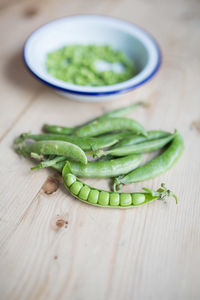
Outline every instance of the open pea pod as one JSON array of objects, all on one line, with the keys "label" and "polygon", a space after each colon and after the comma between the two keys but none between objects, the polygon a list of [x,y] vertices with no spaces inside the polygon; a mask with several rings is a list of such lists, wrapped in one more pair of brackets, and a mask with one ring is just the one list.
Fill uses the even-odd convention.
[{"label": "open pea pod", "polygon": [[67,161],[62,173],[65,187],[67,188],[71,195],[84,202],[90,204],[101,207],[120,208],[128,208],[140,206],[148,203],[154,200],[163,200],[167,197],[172,196],[177,200],[177,197],[162,184],[160,189],[153,191],[149,189],[144,188],[145,192],[130,193],[126,193],[112,192],[98,189],[90,186],[84,183],[80,180],[73,174],[71,172],[70,165]]}]

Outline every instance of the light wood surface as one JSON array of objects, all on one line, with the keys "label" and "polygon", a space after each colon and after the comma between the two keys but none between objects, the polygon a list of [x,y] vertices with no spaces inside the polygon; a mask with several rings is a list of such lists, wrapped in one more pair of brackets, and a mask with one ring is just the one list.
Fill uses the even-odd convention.
[{"label": "light wood surface", "polygon": [[[50,0],[32,1],[0,0],[0,25],[1,39],[0,80],[1,84],[0,101],[0,215],[0,296],[2,300],[12,299],[29,300],[57,299],[88,300],[195,300],[200,299],[200,132],[200,95],[199,90],[200,62],[199,58],[200,48],[200,1],[194,0],[161,1],[155,0],[107,0],[103,1],[91,0]],[[106,111],[141,99],[150,101],[151,105],[148,109],[139,109],[130,116],[142,122],[146,128],[172,130],[176,127],[185,138],[185,152],[178,164],[169,172],[153,180],[127,186],[124,191],[138,190],[144,185],[150,188],[156,188],[164,181],[178,196],[180,200],[178,206],[172,199],[165,203],[158,201],[147,206],[123,211],[96,208],[77,201],[66,192],[55,172],[50,170],[30,171],[32,163],[18,156],[12,149],[13,139],[22,132],[27,131],[39,132],[43,123],[48,122],[70,125],[78,124]],[[29,74],[24,65],[22,58],[22,47],[27,36],[40,25],[55,18],[79,13],[95,13],[119,17],[138,24],[152,33],[159,42],[163,53],[163,63],[160,71],[152,81],[116,101],[103,104],[83,104],[64,99],[40,83]],[[98,187],[108,188],[108,181],[95,179],[86,181]]]}]

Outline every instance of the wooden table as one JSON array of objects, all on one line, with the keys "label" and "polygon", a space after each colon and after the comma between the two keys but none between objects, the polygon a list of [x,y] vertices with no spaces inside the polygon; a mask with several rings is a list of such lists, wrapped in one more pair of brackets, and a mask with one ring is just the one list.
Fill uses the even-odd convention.
[{"label": "wooden table", "polygon": [[[1,139],[0,172],[1,191],[0,208],[1,215],[0,238],[1,251],[0,256],[0,294],[2,300],[12,299],[29,300],[43,299],[104,300],[177,300],[200,299],[200,187],[200,105],[199,78],[200,62],[199,58],[200,48],[199,28],[200,24],[200,1],[194,0],[159,1],[113,0],[98,1],[94,0],[75,1],[59,0],[27,1],[1,0],[0,7],[1,52],[0,135]],[[128,210],[118,210],[100,209],[81,203],[70,196],[59,182],[56,173],[50,170],[30,171],[32,163],[17,155],[12,148],[13,139],[22,132],[27,131],[39,132],[43,123],[48,122],[72,126],[87,120],[106,111],[142,99],[151,102],[150,108],[136,110],[130,116],[142,122],[146,128],[172,130],[176,127],[185,138],[185,152],[178,164],[167,173],[153,180],[127,186],[124,191],[138,190],[144,185],[151,188],[157,188],[162,181],[177,194],[180,201],[177,207],[173,200],[155,202],[147,206]],[[22,59],[23,43],[31,32],[39,26],[55,18],[79,13],[93,13],[114,16],[136,23],[149,30],[159,42],[163,53],[163,62],[161,70],[154,79],[140,88],[114,102],[98,104],[83,104],[64,99],[32,77],[26,69]],[[108,188],[108,183],[104,180],[86,180],[95,186]]]}]

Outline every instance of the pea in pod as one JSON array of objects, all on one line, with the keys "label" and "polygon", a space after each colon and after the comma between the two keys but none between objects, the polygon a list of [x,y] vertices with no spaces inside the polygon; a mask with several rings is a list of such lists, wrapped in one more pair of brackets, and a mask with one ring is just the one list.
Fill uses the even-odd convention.
[{"label": "pea in pod", "polygon": [[184,144],[182,136],[178,133],[177,132],[173,140],[166,150],[161,154],[149,162],[140,167],[137,168],[126,175],[125,176],[121,176],[117,178],[114,180],[113,189],[115,191],[120,189],[123,185],[135,182],[144,181],[155,177],[165,172],[171,168],[178,160],[182,154],[184,148]]},{"label": "pea in pod", "polygon": [[177,202],[177,197],[162,184],[161,188],[156,191],[151,190],[146,188],[143,188],[145,192],[131,193],[127,193],[111,192],[94,188],[86,184],[81,181],[73,174],[69,172],[69,166],[70,165],[66,164],[63,170],[63,180],[65,186],[72,195],[81,201],[90,204],[101,207],[120,208],[130,208],[140,206],[148,203],[158,199],[163,201],[166,197],[173,196]]}]

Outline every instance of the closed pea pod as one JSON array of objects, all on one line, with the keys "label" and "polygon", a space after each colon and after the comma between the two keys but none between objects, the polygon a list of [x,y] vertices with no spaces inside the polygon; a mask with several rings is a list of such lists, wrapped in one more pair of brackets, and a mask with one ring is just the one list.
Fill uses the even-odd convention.
[{"label": "closed pea pod", "polygon": [[[102,178],[113,177],[118,176],[122,174],[126,174],[137,167],[138,167],[141,162],[142,158],[141,154],[133,154],[125,157],[114,159],[107,160],[103,161],[93,161],[86,164],[81,163],[73,161],[70,161],[70,166],[72,173],[77,176],[89,178]],[[36,166],[31,169],[34,170],[43,168],[52,167],[58,171],[61,172],[66,163],[67,160],[65,156],[58,156],[52,159],[48,159],[41,162]]]},{"label": "closed pea pod", "polygon": [[156,139],[158,139],[169,136],[172,134],[170,133],[165,131],[157,130],[153,130],[147,132],[148,135],[146,137],[137,135],[133,135],[126,137],[125,137],[112,147],[112,149],[118,148],[123,146],[127,146],[144,142]]},{"label": "closed pea pod", "polygon": [[[114,174],[116,174],[120,175],[121,174],[125,174],[134,169],[139,165],[142,159],[142,155],[137,155],[133,154],[135,155],[130,155],[122,158],[114,159],[107,161],[88,162],[87,165],[86,165],[72,161],[69,162],[72,173],[77,176],[89,178],[102,178],[113,177],[118,176]],[[59,171],[62,171],[63,165],[66,162],[62,162],[62,163],[61,167]]]},{"label": "closed pea pod", "polygon": [[108,119],[107,118],[99,120],[98,120],[88,124],[75,131],[75,135],[82,137],[91,137],[100,135],[106,133],[116,131],[130,131],[136,134],[140,134],[145,136],[147,135],[146,131],[142,125],[136,121],[131,119],[125,118],[112,118]]},{"label": "closed pea pod", "polygon": [[72,128],[63,126],[55,125],[48,124],[44,124],[43,128],[43,132],[44,131],[48,133],[57,134],[65,135],[69,135],[73,134],[73,133],[76,129],[77,128]]},{"label": "closed pea pod", "polygon": [[[148,105],[146,103],[141,101],[142,102],[136,102],[136,103],[125,106],[111,111],[106,113],[84,124],[85,125],[96,120],[105,119],[105,118],[122,117],[136,109],[136,108],[140,106],[144,106]],[[77,129],[83,126],[84,125],[77,126],[73,128],[56,125],[52,125],[46,124],[42,127],[45,132],[59,134],[70,135],[74,133]]]},{"label": "closed pea pod", "polygon": [[95,119],[96,120],[98,120],[106,118],[111,118],[122,117],[128,114],[137,108],[141,106],[147,106],[149,105],[145,102],[140,101],[126,106],[124,106],[119,108],[103,114]]},{"label": "closed pea pod", "polygon": [[171,168],[177,161],[180,157],[182,153],[184,148],[184,144],[182,136],[178,133],[177,132],[173,140],[166,150],[161,154],[149,162],[140,167],[137,168],[126,175],[125,176],[121,176],[115,179],[114,182],[113,188],[114,190],[119,189],[125,184],[147,180],[159,175],[165,172]]},{"label": "closed pea pod", "polygon": [[175,135],[170,134],[169,136],[158,139],[147,141],[146,141],[142,143],[134,144],[125,146],[117,147],[112,149],[106,150],[97,150],[95,153],[96,156],[100,157],[104,155],[110,155],[119,157],[131,154],[136,154],[150,152],[157,150],[163,147],[169,143],[174,137]]},{"label": "closed pea pod", "polygon": [[[177,200],[176,196],[173,193],[166,189],[164,185],[162,184],[161,188],[156,191],[153,191],[149,189],[145,189],[145,192],[139,193],[126,193],[112,192],[96,189],[90,186],[85,184],[79,180],[76,176],[69,172],[69,167],[70,166],[66,165],[66,169],[63,176],[64,184],[71,194],[78,199],[89,204],[102,207],[119,208],[129,208],[138,206],[143,205],[152,201],[158,199],[162,200],[169,196],[173,196]],[[74,178],[77,180],[74,182]]]},{"label": "closed pea pod", "polygon": [[33,153],[40,155],[58,155],[65,156],[69,158],[72,158],[85,164],[87,163],[87,158],[85,154],[81,148],[71,143],[62,141],[42,141],[34,142],[33,140],[29,141],[30,140],[24,140],[26,141],[18,142],[14,143],[14,147],[16,151],[20,154],[25,155],[29,155]]},{"label": "closed pea pod", "polygon": [[100,137],[94,138],[83,138],[75,136],[70,136],[58,134],[34,134],[24,133],[20,136],[22,140],[29,139],[36,140],[34,141],[39,141],[58,140],[72,143],[78,146],[83,150],[85,151],[92,150],[96,150],[109,147],[115,144],[120,140],[123,138],[128,136],[130,134],[127,132],[121,132],[123,133],[118,133],[106,135]]}]

